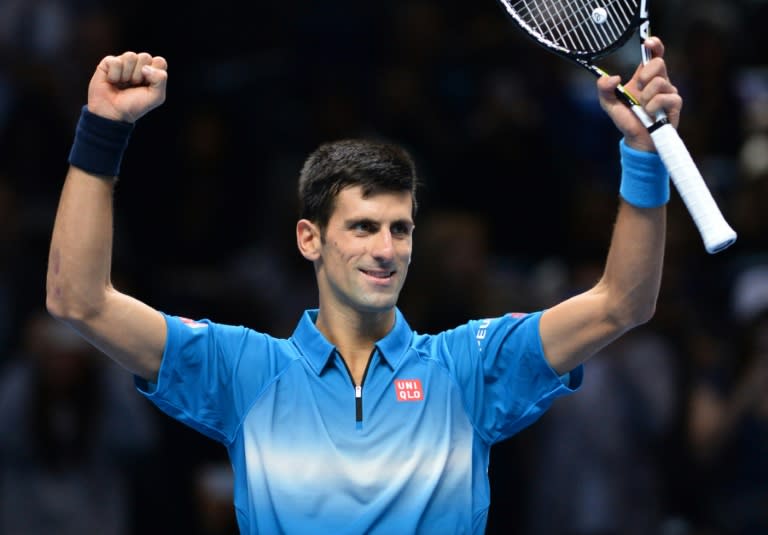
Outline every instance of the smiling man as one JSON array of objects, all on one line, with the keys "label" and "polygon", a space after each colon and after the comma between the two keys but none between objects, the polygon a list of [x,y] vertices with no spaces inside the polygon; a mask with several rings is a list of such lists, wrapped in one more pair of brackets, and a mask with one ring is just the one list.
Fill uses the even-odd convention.
[{"label": "smiling man", "polygon": [[[252,534],[481,534],[485,529],[490,498],[487,471],[491,446],[534,422],[558,396],[572,392],[580,385],[583,362],[615,338],[652,317],[659,289],[664,243],[668,178],[645,129],[614,95],[618,76],[598,81],[600,103],[624,136],[620,149],[623,169],[618,213],[603,276],[594,287],[544,311],[474,319],[445,332],[426,335],[412,331],[396,305],[411,259],[416,208],[416,172],[410,156],[398,146],[363,140],[347,140],[321,145],[307,160],[298,179],[302,214],[296,226],[297,249],[313,264],[317,280],[318,308],[304,311],[291,338],[279,339],[250,327],[225,325],[206,319],[193,320],[161,312],[113,288],[110,277],[114,184],[134,122],[166,100],[167,64],[162,57],[130,52],[102,59],[90,81],[87,105],[81,112],[53,232],[47,277],[47,309],[136,376],[137,388],[163,411],[226,446],[235,474],[234,504],[241,532]],[[649,113],[664,109],[676,125],[682,101],[667,77],[661,41],[653,38],[647,44],[655,58],[640,68],[626,85],[637,94]]]}]

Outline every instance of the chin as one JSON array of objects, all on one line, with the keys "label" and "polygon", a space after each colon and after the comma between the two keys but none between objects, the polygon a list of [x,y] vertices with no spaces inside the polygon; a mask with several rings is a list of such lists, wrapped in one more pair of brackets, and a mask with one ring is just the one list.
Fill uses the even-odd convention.
[{"label": "chin", "polygon": [[369,299],[360,301],[357,306],[361,311],[370,312],[387,312],[393,309],[397,304],[397,296],[382,296],[378,299]]}]

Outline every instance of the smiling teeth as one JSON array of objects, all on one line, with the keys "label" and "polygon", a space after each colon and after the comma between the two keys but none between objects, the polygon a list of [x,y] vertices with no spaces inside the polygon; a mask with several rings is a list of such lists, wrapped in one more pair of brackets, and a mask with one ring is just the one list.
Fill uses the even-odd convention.
[{"label": "smiling teeth", "polygon": [[364,272],[371,276],[379,278],[387,278],[391,276],[393,272],[386,271],[388,272],[385,272],[365,271],[367,272]]}]

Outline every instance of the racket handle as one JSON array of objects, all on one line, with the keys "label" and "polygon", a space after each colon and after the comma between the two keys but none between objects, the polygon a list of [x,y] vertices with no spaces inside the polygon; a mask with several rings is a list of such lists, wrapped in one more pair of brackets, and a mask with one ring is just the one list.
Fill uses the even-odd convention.
[{"label": "racket handle", "polygon": [[736,240],[737,234],[729,225],[724,218],[702,176],[677,131],[671,124],[666,124],[650,133],[657,151],[670,174],[671,179],[688,210],[703,240],[707,252],[713,254],[723,250],[733,244]]}]

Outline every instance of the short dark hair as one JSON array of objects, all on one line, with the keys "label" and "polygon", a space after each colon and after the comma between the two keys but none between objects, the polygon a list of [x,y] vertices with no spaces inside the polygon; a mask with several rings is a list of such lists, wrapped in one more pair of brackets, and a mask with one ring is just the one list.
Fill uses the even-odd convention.
[{"label": "short dark hair", "polygon": [[382,192],[396,192],[407,191],[411,193],[413,204],[412,215],[415,216],[417,206],[416,197],[417,178],[414,161],[408,152],[399,146],[384,142],[367,140],[347,139],[323,144],[307,157],[300,174],[298,191],[299,195],[300,218],[307,219],[325,228],[333,211],[337,195],[344,189],[351,186],[362,186],[363,197]]}]

